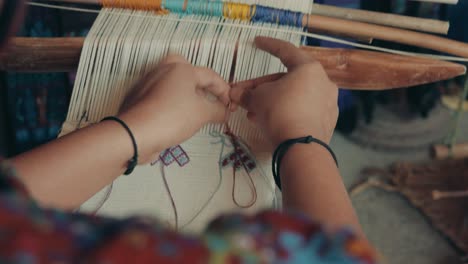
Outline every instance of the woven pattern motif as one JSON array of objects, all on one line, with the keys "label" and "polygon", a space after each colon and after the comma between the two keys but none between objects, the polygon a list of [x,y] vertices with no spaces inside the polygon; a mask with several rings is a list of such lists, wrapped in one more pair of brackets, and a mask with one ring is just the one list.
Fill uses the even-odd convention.
[{"label": "woven pattern motif", "polygon": [[248,172],[252,172],[257,166],[253,157],[250,156],[243,148],[239,148],[238,150],[224,156],[221,161],[221,165],[224,169],[225,168],[229,166],[233,166],[236,171],[238,171],[245,168]]},{"label": "woven pattern motif", "polygon": [[158,161],[161,161],[165,166],[169,166],[175,162],[181,167],[185,166],[186,165],[190,162],[190,159],[188,155],[183,148],[179,145],[179,146],[172,147],[164,151],[160,154],[160,159],[151,165],[155,165]]}]

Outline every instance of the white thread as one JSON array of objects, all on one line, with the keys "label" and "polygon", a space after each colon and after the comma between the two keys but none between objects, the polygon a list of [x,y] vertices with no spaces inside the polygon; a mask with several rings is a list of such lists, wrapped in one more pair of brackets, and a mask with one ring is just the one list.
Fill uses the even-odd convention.
[{"label": "white thread", "polygon": [[[92,215],[95,215],[100,212],[99,211],[104,205],[108,200],[109,199],[111,194],[112,194],[113,187],[113,183],[107,187],[104,195],[98,204],[95,209],[92,213]],[[78,213],[80,209],[78,209],[77,211]]]}]

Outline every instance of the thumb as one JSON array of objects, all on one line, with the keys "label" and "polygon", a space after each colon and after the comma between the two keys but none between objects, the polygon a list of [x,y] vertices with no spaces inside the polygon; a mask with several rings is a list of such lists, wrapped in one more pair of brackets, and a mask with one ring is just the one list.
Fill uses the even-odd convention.
[{"label": "thumb", "polygon": [[257,78],[236,83],[231,85],[231,89],[229,94],[231,101],[235,104],[240,105],[244,108],[249,111],[253,105],[251,105],[252,101],[252,95],[257,88],[263,85],[274,82],[282,78],[286,73],[276,73],[274,74],[268,75]]},{"label": "thumb", "polygon": [[230,91],[230,98],[232,102],[233,103],[239,105],[244,108],[244,109],[249,110],[250,108],[252,93],[250,89],[246,89],[241,85],[233,85]]}]

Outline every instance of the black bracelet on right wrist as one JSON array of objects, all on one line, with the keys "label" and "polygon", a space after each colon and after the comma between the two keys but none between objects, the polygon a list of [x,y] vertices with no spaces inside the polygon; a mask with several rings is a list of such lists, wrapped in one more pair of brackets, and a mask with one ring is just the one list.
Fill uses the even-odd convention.
[{"label": "black bracelet on right wrist", "polygon": [[320,145],[327,149],[330,153],[338,167],[338,162],[336,156],[333,151],[329,146],[329,145],[320,140],[315,138],[311,136],[286,140],[278,146],[273,155],[272,168],[274,179],[276,184],[280,190],[282,189],[281,182],[280,174],[281,162],[287,152],[293,145],[298,144],[306,144],[315,143]]}]

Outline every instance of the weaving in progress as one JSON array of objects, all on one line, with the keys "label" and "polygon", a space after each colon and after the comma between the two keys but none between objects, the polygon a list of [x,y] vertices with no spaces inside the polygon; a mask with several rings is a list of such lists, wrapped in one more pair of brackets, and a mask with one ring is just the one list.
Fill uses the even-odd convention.
[{"label": "weaving in progress", "polygon": [[[132,87],[133,83],[169,54],[180,54],[194,65],[208,67],[220,74],[227,81],[236,82],[287,70],[280,61],[264,52],[253,48],[254,36],[268,36],[285,40],[299,46],[303,40],[300,34],[293,33],[303,31],[304,14],[310,13],[313,3],[309,0],[302,0],[290,2],[276,0],[248,0],[241,3],[195,0],[137,1],[108,1],[102,3],[104,7],[101,11],[86,39],[82,52],[68,115],[62,129],[62,135],[100,121],[104,117],[117,114],[123,100]],[[138,167],[132,175],[120,178],[92,198],[81,207],[80,211],[123,217],[139,214],[156,216],[174,228],[194,232],[201,231],[213,218],[222,213],[244,210],[253,212],[278,206],[274,182],[271,175],[271,154],[259,130],[249,123],[244,110],[240,110],[228,117],[225,124],[208,125],[188,141],[165,151],[150,165]]]}]

